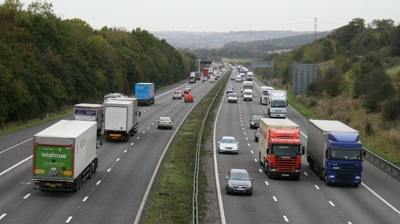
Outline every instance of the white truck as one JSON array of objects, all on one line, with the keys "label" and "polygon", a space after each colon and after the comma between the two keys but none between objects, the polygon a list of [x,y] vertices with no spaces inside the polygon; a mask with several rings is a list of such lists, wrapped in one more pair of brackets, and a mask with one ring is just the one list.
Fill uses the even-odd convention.
[{"label": "white truck", "polygon": [[247,72],[246,79],[248,81],[253,81],[253,72]]},{"label": "white truck", "polygon": [[73,120],[93,121],[97,122],[97,134],[100,135],[101,133],[102,128],[103,124],[103,105],[99,104],[85,103],[79,103],[81,104],[76,104],[74,107],[74,111]]},{"label": "white truck", "polygon": [[268,115],[272,118],[273,117],[285,118],[286,116],[286,108],[288,104],[287,94],[285,90],[270,90],[268,94],[268,98],[267,111]]},{"label": "white truck", "polygon": [[266,105],[268,104],[268,95],[269,91],[274,90],[274,88],[269,86],[261,86],[261,91],[260,102],[261,104]]},{"label": "white truck", "polygon": [[244,81],[242,85],[241,91],[242,93],[245,89],[249,89],[253,90],[254,84],[252,81]]},{"label": "white truck", "polygon": [[253,95],[253,91],[250,89],[244,89],[242,94],[243,100],[244,101],[248,100],[251,101],[252,101]]},{"label": "white truck", "polygon": [[33,156],[32,179],[35,189],[54,191],[77,191],[82,187],[82,182],[86,179],[90,179],[95,172],[98,166],[98,161],[97,150],[98,146],[97,137],[97,123],[92,121],[66,120],[62,120],[33,136]]},{"label": "white truck", "polygon": [[127,100],[123,100],[124,98],[120,100],[114,100],[118,98],[110,98],[104,102],[104,133],[106,140],[124,140],[128,141],[130,136],[133,136],[135,132],[135,125],[137,128],[137,116],[138,112],[135,112],[137,107],[137,101]]}]

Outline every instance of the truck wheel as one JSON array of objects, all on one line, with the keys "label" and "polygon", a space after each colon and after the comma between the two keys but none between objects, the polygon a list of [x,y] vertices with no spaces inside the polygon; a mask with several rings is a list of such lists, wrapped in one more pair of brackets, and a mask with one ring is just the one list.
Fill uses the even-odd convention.
[{"label": "truck wheel", "polygon": [[94,175],[97,171],[98,164],[98,160],[96,158],[94,161],[93,172]]},{"label": "truck wheel", "polygon": [[72,187],[73,192],[77,192],[81,187],[81,176],[79,175],[75,180]]},{"label": "truck wheel", "polygon": [[89,169],[87,179],[91,179],[92,177],[94,164],[92,162],[89,166]]}]

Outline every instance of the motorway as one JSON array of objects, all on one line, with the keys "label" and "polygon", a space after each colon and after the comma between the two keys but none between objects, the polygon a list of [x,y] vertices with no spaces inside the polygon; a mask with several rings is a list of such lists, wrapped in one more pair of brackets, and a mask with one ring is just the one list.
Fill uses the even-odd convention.
[{"label": "motorway", "polygon": [[[383,173],[367,162],[364,162],[364,169],[362,183],[358,188],[342,186],[327,186],[309,169],[305,154],[302,158],[302,173],[299,181],[280,179],[269,179],[264,172],[259,162],[258,145],[254,140],[254,129],[250,129],[250,119],[252,115],[261,115],[268,117],[265,105],[260,105],[260,82],[256,81],[253,101],[242,101],[240,96],[238,103],[228,103],[224,100],[219,109],[214,139],[215,149],[217,149],[217,140],[224,135],[232,135],[240,142],[238,155],[230,154],[221,154],[215,153],[215,158],[221,196],[220,206],[224,207],[221,211],[222,223],[236,224],[243,223],[298,223],[302,224],[341,223],[372,223],[385,223],[389,224],[400,223],[400,183]],[[246,168],[254,179],[253,184],[253,196],[227,195],[224,188],[225,184],[224,177],[231,168]],[[301,127],[301,143],[307,148],[307,127],[308,121],[296,111],[289,106],[287,116]],[[240,92],[241,82],[229,81],[235,86],[235,90]]]},{"label": "motorway", "polygon": [[[157,93],[155,104],[147,107],[138,107],[142,114],[139,120],[138,132],[127,142],[113,142],[105,141],[98,152],[99,166],[92,179],[84,181],[81,190],[75,193],[67,192],[45,192],[33,189],[31,180],[32,176],[32,151],[33,145],[32,136],[58,121],[50,122],[6,135],[0,137],[0,223],[133,223],[140,218],[142,203],[146,202],[144,196],[159,163],[171,139],[176,133],[182,121],[198,102],[215,84],[198,82],[190,85],[194,96],[194,103],[185,103],[181,100],[172,100],[172,90],[180,89],[189,84],[185,83]],[[157,130],[157,119],[161,116],[170,116],[173,120],[174,126],[173,130]]]},{"label": "motorway", "polygon": [[[193,104],[171,99],[171,91],[184,86],[179,86],[157,93],[156,104],[148,107],[139,107],[143,114],[139,119],[138,133],[127,142],[105,142],[99,150],[99,166],[93,178],[84,182],[81,190],[75,193],[65,192],[44,192],[32,189],[31,177],[32,159],[32,136],[55,122],[51,122],[5,135],[0,137],[0,223],[134,223],[141,211],[141,205],[158,163],[179,125],[202,96],[209,91],[213,84],[197,82],[191,85],[195,98]],[[259,103],[260,83],[256,81],[254,100],[243,102],[240,96],[237,104],[227,102],[226,96],[223,100],[217,116],[214,143],[223,135],[233,135],[239,141],[240,150],[238,155],[222,154],[215,153],[215,157],[220,198],[222,223],[302,223],[389,223],[400,223],[400,183],[383,173],[367,162],[364,163],[363,182],[358,188],[326,186],[309,168],[304,155],[302,174],[299,181],[274,179],[268,179],[258,160],[258,148],[254,138],[254,129],[249,128],[249,120],[252,115],[262,115],[266,117],[266,106]],[[224,189],[224,177],[231,168],[246,168],[254,178],[253,196],[227,195]],[[306,146],[307,130],[307,120],[289,106],[287,115],[302,128],[302,144]],[[157,130],[156,119],[164,114],[174,119],[174,130]],[[235,87],[235,91],[239,91],[241,83],[230,81]]]}]

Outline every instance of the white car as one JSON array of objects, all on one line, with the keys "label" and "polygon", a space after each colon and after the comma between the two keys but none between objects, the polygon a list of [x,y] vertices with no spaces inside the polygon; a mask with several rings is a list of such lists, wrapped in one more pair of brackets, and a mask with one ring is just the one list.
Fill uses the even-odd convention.
[{"label": "white car", "polygon": [[238,95],[237,93],[228,93],[227,98],[228,96],[228,103],[232,102],[233,103],[237,103]]},{"label": "white car", "polygon": [[172,129],[173,127],[172,119],[169,117],[160,117],[158,120],[158,126],[157,128],[159,129],[164,128],[168,129]]},{"label": "white car", "polygon": [[182,90],[177,90],[172,93],[172,97],[173,101],[175,99],[180,99],[181,100],[183,96],[184,95]]},{"label": "white car", "polygon": [[242,92],[243,100],[243,101],[250,100],[248,101],[252,101],[252,97],[253,91],[250,89],[244,89],[243,94]]},{"label": "white car", "polygon": [[231,153],[238,154],[238,146],[239,142],[237,142],[235,138],[231,136],[223,136],[218,142],[219,146],[218,147],[218,152],[221,153]]}]

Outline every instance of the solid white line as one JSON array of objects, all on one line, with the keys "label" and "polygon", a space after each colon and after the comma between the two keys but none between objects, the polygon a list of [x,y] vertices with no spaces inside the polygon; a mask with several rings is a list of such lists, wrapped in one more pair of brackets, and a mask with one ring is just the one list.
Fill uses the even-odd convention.
[{"label": "solid white line", "polygon": [[4,171],[0,173],[0,177],[1,176],[6,173],[8,172],[19,165],[28,160],[32,158],[34,156],[30,156],[25,159],[16,164]]},{"label": "solid white line", "polygon": [[316,185],[314,185],[316,189],[321,189]]},{"label": "solid white line", "polygon": [[28,198],[31,194],[30,193],[25,196],[22,198],[24,199]]},{"label": "solid white line", "polygon": [[0,220],[4,218],[7,214],[5,213],[0,216]]},{"label": "solid white line", "polygon": [[286,222],[289,222],[288,218],[285,216],[282,217],[284,218]]},{"label": "solid white line", "polygon": [[335,207],[335,204],[331,201],[329,201],[330,204],[334,207]]},{"label": "solid white line", "polygon": [[33,139],[34,138],[29,138],[31,139],[28,139],[11,147],[8,148],[0,152],[0,154],[1,154],[14,148],[27,142]]},{"label": "solid white line", "polygon": [[274,195],[273,197],[273,200],[276,201],[277,201],[277,199]]},{"label": "solid white line", "polygon": [[69,223],[73,217],[74,216],[70,216],[66,221],[66,223]]},{"label": "solid white line", "polygon": [[269,185],[268,181],[265,181],[265,183],[268,187]]},{"label": "solid white line", "polygon": [[302,132],[300,132],[304,137],[308,139],[308,137]]},{"label": "solid white line", "polygon": [[83,199],[84,203],[88,198],[88,196],[87,196]]},{"label": "solid white line", "polygon": [[362,185],[377,197],[388,206],[398,214],[400,215],[400,211],[398,210],[385,200],[370,188],[366,185],[363,183],[361,183]]}]

